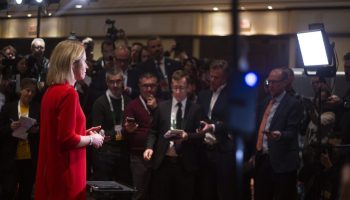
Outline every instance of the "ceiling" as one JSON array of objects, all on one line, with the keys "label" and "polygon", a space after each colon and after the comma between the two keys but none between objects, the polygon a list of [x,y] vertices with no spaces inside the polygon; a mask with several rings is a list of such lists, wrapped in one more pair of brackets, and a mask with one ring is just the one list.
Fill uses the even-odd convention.
[{"label": "ceiling", "polygon": [[[212,11],[213,7],[216,7],[220,10],[229,10],[231,6],[231,0],[60,0],[60,3],[53,3],[46,6],[47,11],[59,16],[62,15],[89,14],[96,14],[142,12],[170,12],[193,11]],[[327,8],[350,8],[350,0],[239,0],[239,8],[242,10],[266,10],[268,5],[272,6],[275,9],[304,9]],[[37,5],[16,5],[13,0],[8,0],[9,5],[7,10],[2,10],[0,14],[2,18],[1,13],[6,13],[10,12],[14,16],[24,16],[29,12],[33,12],[34,16],[37,9]],[[82,9],[74,8],[78,4],[82,5]]]}]

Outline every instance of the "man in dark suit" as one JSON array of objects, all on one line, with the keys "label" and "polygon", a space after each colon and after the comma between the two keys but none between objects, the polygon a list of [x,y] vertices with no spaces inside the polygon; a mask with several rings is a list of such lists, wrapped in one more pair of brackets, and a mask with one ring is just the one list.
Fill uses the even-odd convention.
[{"label": "man in dark suit", "polygon": [[84,108],[84,111],[87,115],[87,124],[89,125],[91,124],[91,120],[90,115],[92,106],[97,98],[104,94],[107,89],[106,78],[106,71],[112,70],[114,67],[113,57],[115,48],[115,45],[113,41],[109,40],[104,40],[101,45],[101,49],[102,57],[98,58],[98,59],[94,64],[91,70],[91,83],[88,88],[87,91],[87,97]]},{"label": "man in dark suit", "polygon": [[198,99],[198,103],[203,109],[206,116],[206,122],[201,122],[206,125],[203,134],[206,134],[204,139],[205,143],[202,160],[200,177],[199,178],[199,184],[201,185],[199,195],[201,199],[206,199],[210,200],[217,199],[223,200],[225,199],[229,200],[234,198],[234,155],[233,140],[225,127],[228,104],[228,87],[226,86],[229,73],[229,67],[227,62],[223,60],[216,60],[211,63],[209,71],[210,81],[210,89],[200,92]]},{"label": "man in dark suit", "polygon": [[263,115],[260,115],[258,134],[256,148],[257,152],[255,158],[255,199],[260,200],[269,200],[273,199],[280,200],[296,200],[296,189],[297,171],[299,162],[298,147],[298,129],[302,116],[302,107],[299,101],[295,98],[287,94],[285,90],[287,83],[288,74],[282,69],[278,68],[271,71],[267,79],[268,89],[270,96],[264,104],[262,111]]},{"label": "man in dark suit", "polygon": [[159,81],[159,92],[158,97],[162,99],[169,99],[171,96],[170,89],[171,77],[174,71],[178,70],[182,68],[181,63],[176,61],[169,58],[164,57],[163,45],[161,39],[158,37],[151,37],[147,43],[147,48],[150,54],[151,59],[137,67],[140,72],[143,73],[147,72],[152,73],[156,75]]},{"label": "man in dark suit", "polygon": [[202,137],[201,134],[196,133],[201,117],[200,107],[187,99],[188,74],[181,70],[177,70],[172,76],[172,99],[160,103],[154,114],[152,125],[144,154],[144,159],[147,160],[153,159],[154,179],[154,186],[152,199],[159,200],[168,200],[173,199],[192,200],[194,193],[194,173],[198,168],[198,143]]},{"label": "man in dark suit", "polygon": [[132,99],[138,96],[139,92],[139,90],[137,86],[138,82],[138,74],[137,70],[130,67],[130,50],[125,46],[119,46],[115,49],[114,53],[114,57],[115,67],[119,69],[123,72],[124,82],[124,89],[123,93],[127,95]]}]

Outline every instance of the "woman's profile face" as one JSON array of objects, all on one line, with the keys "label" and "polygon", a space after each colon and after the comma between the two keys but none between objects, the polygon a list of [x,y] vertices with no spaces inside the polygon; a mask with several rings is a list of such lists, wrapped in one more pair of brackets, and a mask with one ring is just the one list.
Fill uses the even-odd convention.
[{"label": "woman's profile face", "polygon": [[18,60],[17,67],[16,65],[18,72],[20,72],[22,74],[26,72],[28,68],[27,63],[25,58],[22,58],[19,62]]},{"label": "woman's profile face", "polygon": [[88,65],[86,63],[86,56],[85,52],[84,52],[81,58],[73,63],[73,71],[75,80],[82,80],[84,79],[86,75],[86,71],[88,67]]}]

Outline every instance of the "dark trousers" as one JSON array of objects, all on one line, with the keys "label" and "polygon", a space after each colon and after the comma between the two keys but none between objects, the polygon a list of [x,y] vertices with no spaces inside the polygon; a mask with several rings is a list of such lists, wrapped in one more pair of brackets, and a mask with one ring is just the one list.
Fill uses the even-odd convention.
[{"label": "dark trousers", "polygon": [[[131,186],[131,174],[129,164],[129,155],[117,148],[106,146],[98,150],[93,152],[93,172],[92,179],[98,181],[115,181],[124,184]],[[95,195],[96,199],[106,200],[107,199],[131,199],[127,196],[122,198],[120,194],[114,193],[99,193]]]},{"label": "dark trousers", "polygon": [[200,172],[196,179],[196,185],[197,195],[199,199],[204,200],[230,200],[234,199],[234,183],[235,179],[234,172],[235,174],[234,160],[234,156],[232,152],[220,152],[215,150],[213,151],[207,151],[206,158],[204,162],[202,163]]},{"label": "dark trousers", "polygon": [[32,199],[31,196],[34,182],[35,178],[35,169],[33,163],[31,159],[26,159],[28,160],[16,160],[15,162],[15,166],[11,169],[4,172],[3,176],[1,181],[3,186],[2,190],[2,194],[0,199],[6,199],[10,200],[14,199],[23,200],[28,200]]},{"label": "dark trousers", "polygon": [[270,163],[269,156],[264,154],[265,155],[256,155],[255,180],[254,184],[255,190],[255,200],[296,200],[297,198],[296,181],[297,183],[297,174],[296,170],[294,171],[283,173],[276,173],[272,168]]},{"label": "dark trousers", "polygon": [[171,158],[166,156],[163,161],[161,165],[158,169],[154,170],[151,199],[154,200],[193,200],[194,192],[194,176],[193,172],[189,172],[184,169],[179,159]]},{"label": "dark trousers", "polygon": [[132,200],[149,200],[149,197],[150,193],[149,189],[151,178],[151,171],[152,171],[150,162],[144,160],[142,155],[137,155],[131,154],[130,157],[130,166],[132,175],[133,185],[137,190],[133,196]]}]

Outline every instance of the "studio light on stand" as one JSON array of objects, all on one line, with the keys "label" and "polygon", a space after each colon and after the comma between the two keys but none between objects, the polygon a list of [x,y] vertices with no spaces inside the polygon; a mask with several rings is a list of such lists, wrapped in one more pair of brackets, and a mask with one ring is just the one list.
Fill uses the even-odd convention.
[{"label": "studio light on stand", "polygon": [[316,29],[314,29],[315,25],[311,25],[309,26],[311,30],[297,33],[297,37],[300,50],[302,57],[304,67],[304,71],[307,76],[334,77],[336,73],[336,61],[334,53],[334,43],[330,44],[328,37],[323,26],[318,23]]},{"label": "studio light on stand", "polygon": [[[335,77],[337,69],[337,62],[334,51],[334,43],[330,44],[329,40],[324,28],[323,24],[310,24],[309,27],[310,31],[301,32],[297,33],[297,37],[304,66],[304,71],[307,76],[316,76],[326,78],[330,78]],[[321,116],[323,112],[323,108],[321,94],[322,88],[321,86],[317,92],[315,97],[318,104],[316,108],[317,114],[318,112],[316,125],[317,127],[317,141],[313,145],[314,148],[324,150],[324,144],[322,144],[322,131]]]}]

